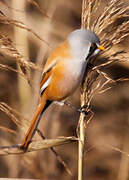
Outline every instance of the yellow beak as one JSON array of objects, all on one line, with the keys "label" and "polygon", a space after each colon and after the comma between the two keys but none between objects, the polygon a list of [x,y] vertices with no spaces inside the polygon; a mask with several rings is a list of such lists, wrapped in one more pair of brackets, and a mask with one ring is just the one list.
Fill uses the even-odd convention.
[{"label": "yellow beak", "polygon": [[104,50],[106,49],[102,46],[98,46],[98,49],[100,50]]}]

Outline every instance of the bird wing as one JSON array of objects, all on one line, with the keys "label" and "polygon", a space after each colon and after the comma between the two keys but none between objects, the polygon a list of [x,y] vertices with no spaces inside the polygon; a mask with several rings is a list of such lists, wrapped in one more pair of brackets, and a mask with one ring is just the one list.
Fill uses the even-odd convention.
[{"label": "bird wing", "polygon": [[40,84],[40,94],[42,94],[46,88],[47,88],[51,81],[54,69],[57,64],[57,63],[60,59],[61,58],[56,58],[55,60],[50,63],[46,68],[46,65],[42,74],[42,78]]},{"label": "bird wing", "polygon": [[67,57],[67,59],[70,55],[69,50],[70,46],[69,48],[69,43],[66,41],[62,43],[58,46],[56,48],[51,54],[48,59],[45,65],[42,75],[41,83],[40,84],[41,94],[43,93],[46,88],[47,88],[51,81],[54,70],[59,61],[63,58]]}]

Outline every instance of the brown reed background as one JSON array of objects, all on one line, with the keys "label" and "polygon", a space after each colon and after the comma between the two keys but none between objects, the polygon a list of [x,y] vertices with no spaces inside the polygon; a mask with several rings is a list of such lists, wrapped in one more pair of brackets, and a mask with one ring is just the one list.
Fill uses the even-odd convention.
[{"label": "brown reed background", "polygon": [[[31,121],[38,99],[38,92],[41,69],[50,51],[60,42],[66,38],[71,31],[81,26],[82,1],[74,0],[65,1],[53,0],[40,0],[36,1],[30,0],[9,0],[7,1],[0,1],[0,82],[0,125],[9,128],[0,130],[1,140],[0,145],[10,145],[16,143],[20,143],[29,124],[28,118]],[[94,29],[107,49],[102,55],[96,58],[94,62],[96,66],[105,63],[115,61],[107,66],[98,67],[98,72],[102,73],[97,81],[101,82],[101,88],[104,81],[103,74],[109,79],[109,83],[102,89],[113,87],[104,93],[97,93],[93,96],[90,107],[94,114],[94,116],[87,127],[86,144],[84,158],[84,179],[91,180],[111,180],[115,179],[122,180],[128,180],[129,168],[128,150],[129,148],[128,134],[129,118],[128,114],[129,96],[128,89],[129,67],[128,60],[129,54],[128,45],[129,41],[128,36],[128,26],[129,18],[127,15],[129,11],[128,6],[129,4],[127,0],[118,1],[125,6],[119,4],[118,7],[116,1],[99,0],[93,10],[92,18],[87,20],[90,28]],[[72,180],[77,179],[77,143],[71,143],[56,148],[56,150],[67,164],[72,172],[72,176],[69,175],[53,153],[49,149],[22,155],[0,156],[0,177],[35,178],[52,180],[57,179],[68,179]],[[79,113],[65,106],[63,107],[53,104],[46,112],[40,124],[40,129],[47,138],[55,138],[59,136],[76,136],[76,128],[78,123]],[[75,106],[80,107],[79,96],[79,90],[68,100]],[[117,14],[124,6],[125,13]],[[107,18],[103,23],[101,20],[101,15]],[[99,23],[96,22],[96,17],[100,17]],[[106,6],[105,14],[101,14]],[[84,13],[83,17],[88,16]],[[111,80],[117,80],[117,83]],[[13,110],[19,111],[19,114]],[[16,123],[12,123],[15,119]],[[112,12],[109,11],[114,8]],[[124,37],[126,34],[126,40]],[[20,67],[22,71],[19,71]],[[8,132],[9,129],[12,131]]]}]

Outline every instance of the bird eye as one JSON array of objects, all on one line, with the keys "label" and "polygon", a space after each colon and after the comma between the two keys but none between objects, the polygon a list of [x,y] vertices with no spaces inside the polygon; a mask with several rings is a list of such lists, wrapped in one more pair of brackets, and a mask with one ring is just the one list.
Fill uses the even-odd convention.
[{"label": "bird eye", "polygon": [[97,49],[97,45],[94,43],[92,43],[90,47],[89,53],[91,53],[91,54]]},{"label": "bird eye", "polygon": [[92,55],[97,48],[97,47],[96,43],[92,43],[90,47],[89,53],[87,57],[87,60],[91,55],[92,57]]}]

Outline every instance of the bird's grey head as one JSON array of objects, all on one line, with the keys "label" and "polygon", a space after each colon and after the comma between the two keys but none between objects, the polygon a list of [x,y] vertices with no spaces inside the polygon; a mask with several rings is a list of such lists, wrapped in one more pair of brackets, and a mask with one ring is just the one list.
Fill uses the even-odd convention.
[{"label": "bird's grey head", "polygon": [[100,41],[96,34],[93,32],[89,30],[83,29],[78,29],[70,33],[70,35],[68,37],[68,41],[71,47],[73,55],[75,55],[77,58],[84,59],[84,60],[87,59],[92,56],[98,53],[99,51],[98,47],[100,46]]}]

